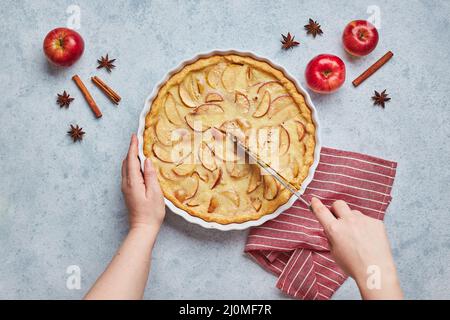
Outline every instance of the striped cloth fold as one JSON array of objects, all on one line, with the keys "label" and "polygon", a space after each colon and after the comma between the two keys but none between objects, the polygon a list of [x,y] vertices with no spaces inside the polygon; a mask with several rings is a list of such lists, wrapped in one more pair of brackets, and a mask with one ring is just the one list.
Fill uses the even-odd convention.
[{"label": "striped cloth fold", "polygon": [[[282,213],[278,217],[250,230],[245,248],[245,252],[263,267],[278,276],[276,287],[285,293],[299,299],[330,299],[334,293],[342,284],[346,280],[347,276],[335,262],[329,251],[329,244],[321,226],[315,217],[302,202],[296,201],[292,207]],[[362,154],[323,147],[321,151],[320,161],[315,173],[314,178],[305,191],[304,196],[309,202],[313,196],[318,198],[328,207],[336,200],[345,200],[352,209],[360,211],[364,214],[383,221],[385,212],[392,198],[391,192],[396,172],[397,163]]]}]

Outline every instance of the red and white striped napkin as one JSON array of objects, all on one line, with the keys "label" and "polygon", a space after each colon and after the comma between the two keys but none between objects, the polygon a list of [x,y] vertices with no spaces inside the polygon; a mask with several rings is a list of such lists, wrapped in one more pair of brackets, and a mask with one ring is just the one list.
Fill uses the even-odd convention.
[{"label": "red and white striped napkin", "polygon": [[[322,228],[312,212],[300,201],[296,201],[292,207],[282,213],[278,217],[250,230],[245,248],[245,252],[264,268],[279,276],[276,286],[283,292],[298,299],[330,299],[336,290],[340,287],[347,277],[334,261],[329,252],[329,245]],[[305,198],[309,200],[314,196],[320,199],[325,205],[329,206],[336,200],[345,200],[351,208],[376,219],[383,220],[385,212],[392,198],[391,192],[396,172],[397,163],[362,154],[323,147],[321,151],[320,161],[312,181],[304,193]]]}]

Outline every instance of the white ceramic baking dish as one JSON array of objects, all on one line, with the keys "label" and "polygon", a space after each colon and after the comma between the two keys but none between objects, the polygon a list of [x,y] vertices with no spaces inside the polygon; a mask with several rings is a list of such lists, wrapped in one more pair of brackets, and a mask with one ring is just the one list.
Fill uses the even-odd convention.
[{"label": "white ceramic baking dish", "polygon": [[[193,63],[199,59],[217,55],[223,55],[234,54],[244,56],[248,56],[258,60],[266,62],[275,68],[283,72],[285,76],[295,84],[299,92],[303,94],[308,105],[312,111],[312,118],[316,127],[316,135],[315,137],[316,145],[314,153],[314,161],[309,170],[309,174],[303,183],[300,192],[302,194],[311,181],[319,161],[321,145],[320,132],[320,127],[316,110],[307,91],[282,67],[273,63],[269,59],[263,58],[251,52],[244,52],[233,50],[215,50],[210,52],[196,55],[194,58],[183,62],[174,69],[169,72],[159,83],[154,86],[153,92],[149,95],[145,101],[144,107],[140,115],[139,124],[137,135],[139,143],[139,156],[143,167],[145,157],[143,153],[143,135],[145,127],[145,118],[151,107],[153,101],[156,97],[159,90],[164,83],[174,74],[178,72],[185,66]],[[213,222],[207,222],[200,218],[191,215],[187,212],[177,207],[169,200],[165,197],[165,205],[173,212],[179,215],[189,222],[197,224],[205,228],[212,229],[216,229],[224,231],[235,230],[243,230],[251,227],[260,225],[267,221],[276,217],[281,213],[293,205],[297,198],[293,195],[285,204],[281,206],[273,213],[265,215],[258,219],[241,223],[221,224]]]}]

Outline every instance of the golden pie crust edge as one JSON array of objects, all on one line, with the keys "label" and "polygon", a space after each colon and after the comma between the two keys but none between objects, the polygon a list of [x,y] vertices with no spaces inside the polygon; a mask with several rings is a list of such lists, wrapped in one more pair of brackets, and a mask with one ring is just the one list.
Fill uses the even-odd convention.
[{"label": "golden pie crust edge", "polygon": [[[312,119],[311,110],[307,105],[304,97],[298,90],[294,83],[285,76],[283,72],[264,61],[243,55],[233,54],[226,55],[215,55],[204,58],[200,58],[190,64],[185,65],[182,69],[171,76],[160,88],[156,96],[151,102],[150,109],[145,118],[145,127],[143,135],[143,152],[146,157],[153,160],[152,144],[150,136],[151,132],[148,128],[153,127],[156,120],[155,116],[164,111],[164,98],[172,86],[180,85],[184,78],[192,71],[199,70],[218,63],[224,60],[231,63],[244,63],[257,68],[274,76],[285,88],[300,109],[301,114],[309,123],[313,124],[313,129],[309,133],[312,138],[304,142],[305,146],[305,163],[308,167],[307,171],[297,183],[292,183],[298,191],[306,178],[314,161],[314,154],[316,143],[315,138],[316,130],[314,121]],[[165,198],[172,202],[173,205],[186,212],[207,222],[215,222],[221,224],[241,223],[259,219],[274,212],[291,198],[292,194],[286,189],[281,190],[276,198],[278,201],[271,206],[266,207],[265,211],[260,210],[254,213],[241,213],[234,216],[226,217],[212,213],[207,213],[197,212],[192,208],[180,202],[170,193],[164,190],[165,181],[158,176],[159,182]]]}]

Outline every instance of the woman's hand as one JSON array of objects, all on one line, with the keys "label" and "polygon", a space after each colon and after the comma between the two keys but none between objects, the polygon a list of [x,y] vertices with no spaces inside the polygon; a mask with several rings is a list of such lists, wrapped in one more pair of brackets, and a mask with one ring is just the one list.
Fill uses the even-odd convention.
[{"label": "woman's hand", "polygon": [[140,162],[138,158],[138,145],[136,135],[132,135],[128,153],[122,164],[122,189],[129,212],[129,221],[131,229],[139,227],[149,227],[154,230],[158,231],[164,219],[165,213],[165,207],[162,193],[158,181],[155,169],[153,167],[150,159],[145,160],[143,175],[140,169]]},{"label": "woman's hand", "polygon": [[[402,298],[402,292],[397,277],[395,265],[393,260],[387,235],[382,221],[365,216],[360,212],[352,209],[343,201],[337,201],[332,204],[331,211],[316,198],[312,198],[311,205],[316,216],[323,227],[330,244],[331,252],[337,263],[346,273],[355,279],[363,297],[367,299],[397,299]],[[379,276],[379,279],[369,278]],[[376,283],[380,284],[378,289]]]},{"label": "woman's hand", "polygon": [[129,212],[130,230],[118,251],[106,269],[86,295],[84,299],[142,299],[148,278],[153,247],[165,215],[165,208],[162,193],[158,183],[156,173],[149,159],[145,159],[144,174],[141,173],[138,155],[138,145],[136,137],[133,133],[128,153],[122,164],[122,189]]}]

